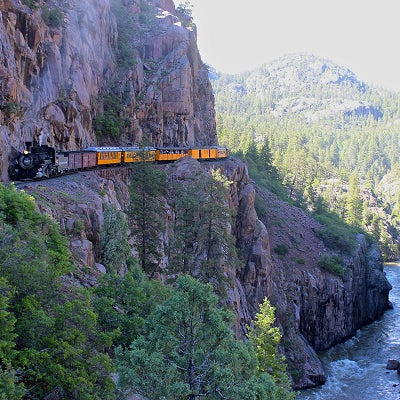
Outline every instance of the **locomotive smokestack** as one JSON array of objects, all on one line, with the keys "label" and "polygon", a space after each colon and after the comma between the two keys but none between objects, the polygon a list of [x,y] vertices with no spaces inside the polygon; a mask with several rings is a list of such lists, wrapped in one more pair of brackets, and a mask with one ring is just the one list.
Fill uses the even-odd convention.
[{"label": "locomotive smokestack", "polygon": [[39,134],[39,145],[41,146],[46,144],[46,136],[43,131],[42,129],[40,136]]}]

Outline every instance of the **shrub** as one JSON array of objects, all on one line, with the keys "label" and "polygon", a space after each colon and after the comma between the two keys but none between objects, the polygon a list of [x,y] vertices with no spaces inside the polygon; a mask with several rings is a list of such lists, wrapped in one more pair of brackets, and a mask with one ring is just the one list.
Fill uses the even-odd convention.
[{"label": "shrub", "polygon": [[29,6],[28,7],[32,9],[36,9],[38,6],[37,0],[24,0],[25,5]]},{"label": "shrub", "polygon": [[42,12],[42,17],[44,22],[50,27],[58,28],[62,25],[63,21],[63,14],[61,10],[59,9],[51,9],[47,7],[45,7]]},{"label": "shrub", "polygon": [[356,230],[348,225],[337,215],[331,212],[324,212],[314,216],[316,220],[326,226],[316,230],[316,236],[319,237],[328,248],[351,254],[356,245],[355,236],[357,232]]},{"label": "shrub", "polygon": [[330,272],[338,276],[344,276],[343,262],[341,258],[339,256],[324,254],[324,256],[323,254],[318,262],[317,266],[322,269]]},{"label": "shrub", "polygon": [[16,113],[21,109],[21,105],[17,102],[8,102],[8,103],[0,108],[6,113],[11,115]]},{"label": "shrub", "polygon": [[274,249],[275,253],[276,253],[281,256],[285,256],[289,251],[288,247],[284,244],[279,244],[281,245],[277,245]]}]

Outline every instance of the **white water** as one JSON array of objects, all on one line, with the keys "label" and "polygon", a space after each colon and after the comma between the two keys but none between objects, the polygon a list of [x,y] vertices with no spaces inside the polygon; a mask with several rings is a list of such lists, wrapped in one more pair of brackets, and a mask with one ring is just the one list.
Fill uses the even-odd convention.
[{"label": "white water", "polygon": [[388,359],[400,359],[400,263],[384,266],[387,277],[393,287],[389,297],[394,307],[394,310],[387,310],[381,319],[363,328],[351,339],[326,351],[319,354],[324,364],[327,375],[327,383],[319,388],[303,391],[297,396],[297,400],[400,400],[400,378],[396,371],[389,371],[385,369]]}]

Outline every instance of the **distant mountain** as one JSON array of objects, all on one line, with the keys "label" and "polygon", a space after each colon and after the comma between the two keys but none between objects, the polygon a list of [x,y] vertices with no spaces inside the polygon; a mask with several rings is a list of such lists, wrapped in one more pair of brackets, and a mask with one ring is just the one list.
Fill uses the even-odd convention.
[{"label": "distant mountain", "polygon": [[247,111],[258,114],[268,114],[273,117],[292,116],[300,117],[307,122],[312,122],[329,119],[336,116],[351,117],[367,117],[371,116],[376,120],[383,118],[382,98],[377,91],[358,79],[352,71],[329,60],[310,55],[290,54],[264,65],[252,71],[237,75],[213,74],[212,79],[217,101],[217,111],[230,113],[232,104],[240,104],[241,111]]}]

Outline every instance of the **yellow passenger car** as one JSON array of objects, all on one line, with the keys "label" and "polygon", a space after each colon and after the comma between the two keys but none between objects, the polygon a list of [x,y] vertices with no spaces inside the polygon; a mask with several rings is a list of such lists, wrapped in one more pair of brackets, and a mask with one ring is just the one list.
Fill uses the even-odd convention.
[{"label": "yellow passenger car", "polygon": [[140,147],[122,147],[122,161],[125,163],[130,163],[141,162],[143,158],[144,161],[153,162],[156,160],[156,149],[152,147],[138,148]]},{"label": "yellow passenger car", "polygon": [[160,162],[173,161],[175,161],[181,158],[189,155],[190,150],[187,148],[158,148],[156,151],[156,160]]},{"label": "yellow passenger car", "polygon": [[97,165],[118,164],[120,164],[122,160],[122,152],[121,148],[117,147],[90,147],[85,150],[92,151],[96,151],[96,159]]},{"label": "yellow passenger car", "polygon": [[205,160],[211,159],[224,158],[228,157],[228,151],[225,147],[219,146],[207,146],[209,147],[205,147],[191,148],[189,152],[192,157],[196,159]]}]

